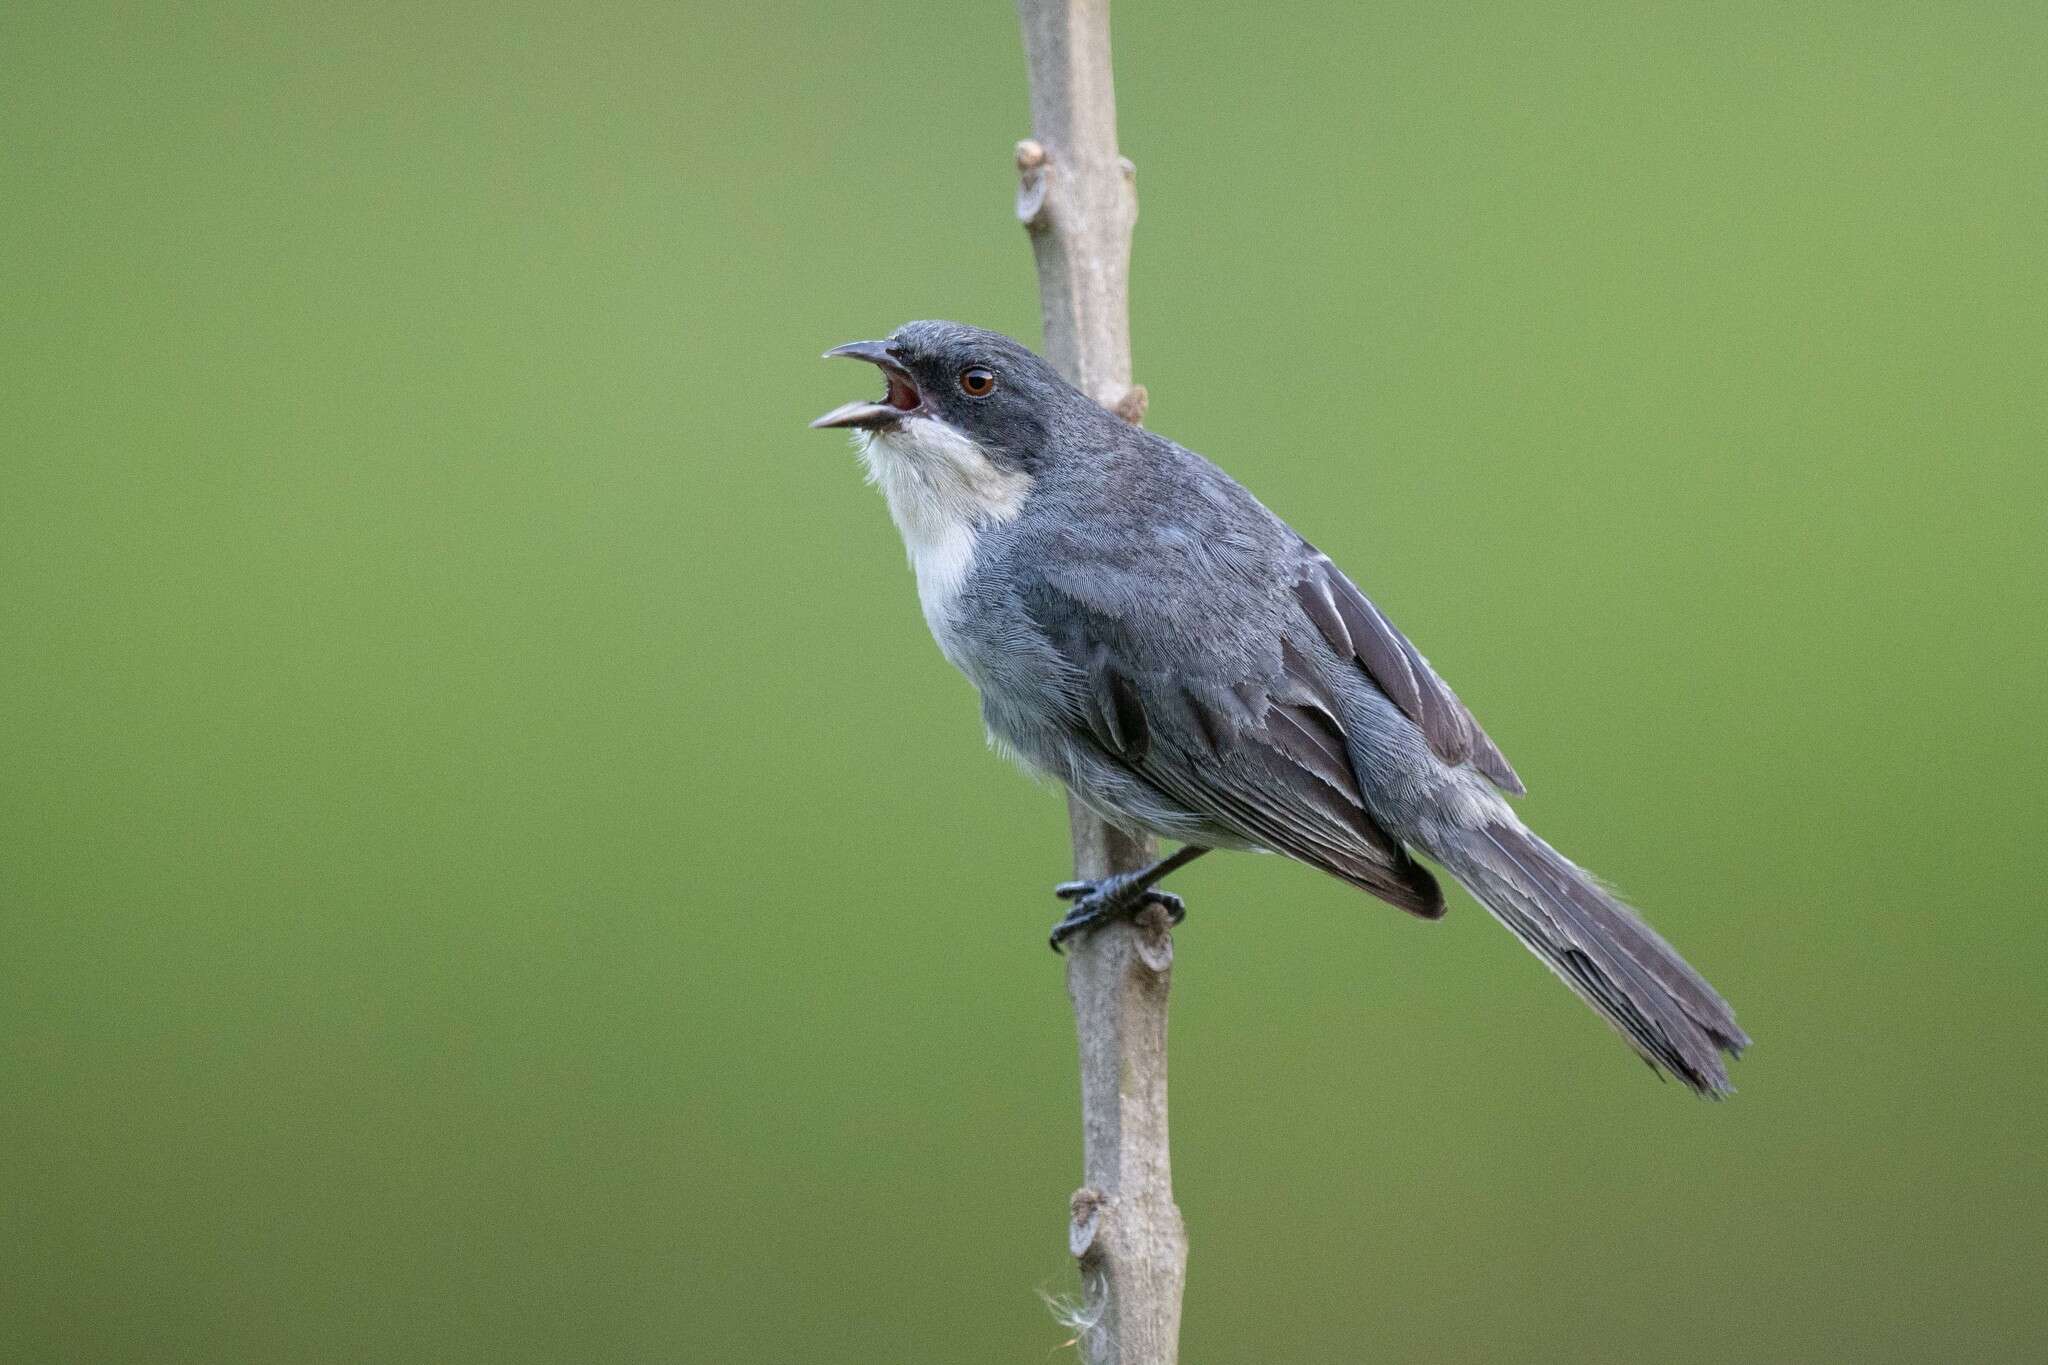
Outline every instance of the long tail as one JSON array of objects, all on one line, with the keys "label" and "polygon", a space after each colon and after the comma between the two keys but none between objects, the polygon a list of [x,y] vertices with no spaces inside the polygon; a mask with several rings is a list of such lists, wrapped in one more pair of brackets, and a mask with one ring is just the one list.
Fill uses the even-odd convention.
[{"label": "long tail", "polygon": [[1730,1006],[1644,920],[1541,839],[1517,824],[1496,822],[1458,834],[1448,847],[1431,850],[1501,922],[1621,1033],[1654,1068],[1669,1072],[1701,1094],[1717,1098],[1732,1093],[1722,1053],[1737,1057],[1750,1040],[1737,1024]]}]

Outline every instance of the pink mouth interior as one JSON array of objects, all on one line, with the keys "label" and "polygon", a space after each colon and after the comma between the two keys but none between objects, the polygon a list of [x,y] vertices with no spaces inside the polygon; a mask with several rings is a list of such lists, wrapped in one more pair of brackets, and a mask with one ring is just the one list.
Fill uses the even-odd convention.
[{"label": "pink mouth interior", "polygon": [[913,411],[920,406],[921,399],[914,385],[904,376],[894,370],[885,370],[889,390],[884,400],[887,405],[905,412]]}]

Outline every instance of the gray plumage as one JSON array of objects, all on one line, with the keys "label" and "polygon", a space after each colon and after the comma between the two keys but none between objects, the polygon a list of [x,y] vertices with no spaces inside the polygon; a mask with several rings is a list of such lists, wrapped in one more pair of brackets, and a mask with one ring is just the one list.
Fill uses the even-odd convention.
[{"label": "gray plumage", "polygon": [[883,368],[891,391],[880,403],[845,405],[817,424],[853,427],[910,549],[928,622],[944,654],[978,687],[989,736],[1113,823],[1201,846],[1265,849],[1303,861],[1425,919],[1444,913],[1441,889],[1416,852],[1447,870],[1658,1068],[1713,1096],[1730,1090],[1723,1059],[1749,1043],[1725,1002],[1638,916],[1523,826],[1502,796],[1524,788],[1498,747],[1412,644],[1329,559],[1207,459],[1105,411],[1014,340],[952,323],[919,322],[882,341],[839,349]]}]

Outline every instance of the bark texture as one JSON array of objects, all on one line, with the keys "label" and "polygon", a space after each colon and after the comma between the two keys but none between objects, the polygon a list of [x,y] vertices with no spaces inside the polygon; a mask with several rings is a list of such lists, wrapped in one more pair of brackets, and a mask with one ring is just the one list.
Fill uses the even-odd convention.
[{"label": "bark texture", "polygon": [[[1100,1365],[1171,1365],[1176,1361],[1187,1248],[1184,1227],[1171,1190],[1167,1095],[1167,1025],[1172,943],[1164,910],[1151,906],[1136,923],[1116,923],[1068,943],[1066,971],[1078,1029],[1084,1130],[1084,1184],[1072,1197],[1068,1244],[1081,1269],[1085,1300],[1075,1314],[1084,1358]],[[1129,252],[1136,215],[1135,168],[1117,150],[1107,0],[1016,0],[1030,75],[1033,137],[1017,145],[1017,215],[1029,231],[1039,277],[1046,357],[1080,388],[1133,423],[1142,420],[1147,395],[1132,382],[1128,301]],[[1154,856],[1151,840],[1130,838],[1069,801],[1076,875],[1089,879],[1145,866]]]}]

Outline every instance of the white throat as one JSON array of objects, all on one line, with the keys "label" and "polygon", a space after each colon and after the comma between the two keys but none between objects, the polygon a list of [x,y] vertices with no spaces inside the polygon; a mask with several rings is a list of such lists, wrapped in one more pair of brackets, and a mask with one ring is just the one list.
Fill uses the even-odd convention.
[{"label": "white throat", "polygon": [[980,528],[1012,520],[1020,513],[1033,484],[1029,475],[1004,469],[990,461],[973,441],[938,419],[914,415],[878,431],[856,433],[856,445],[872,482],[880,487],[905,544],[928,625],[949,656],[950,610],[972,570]]}]

